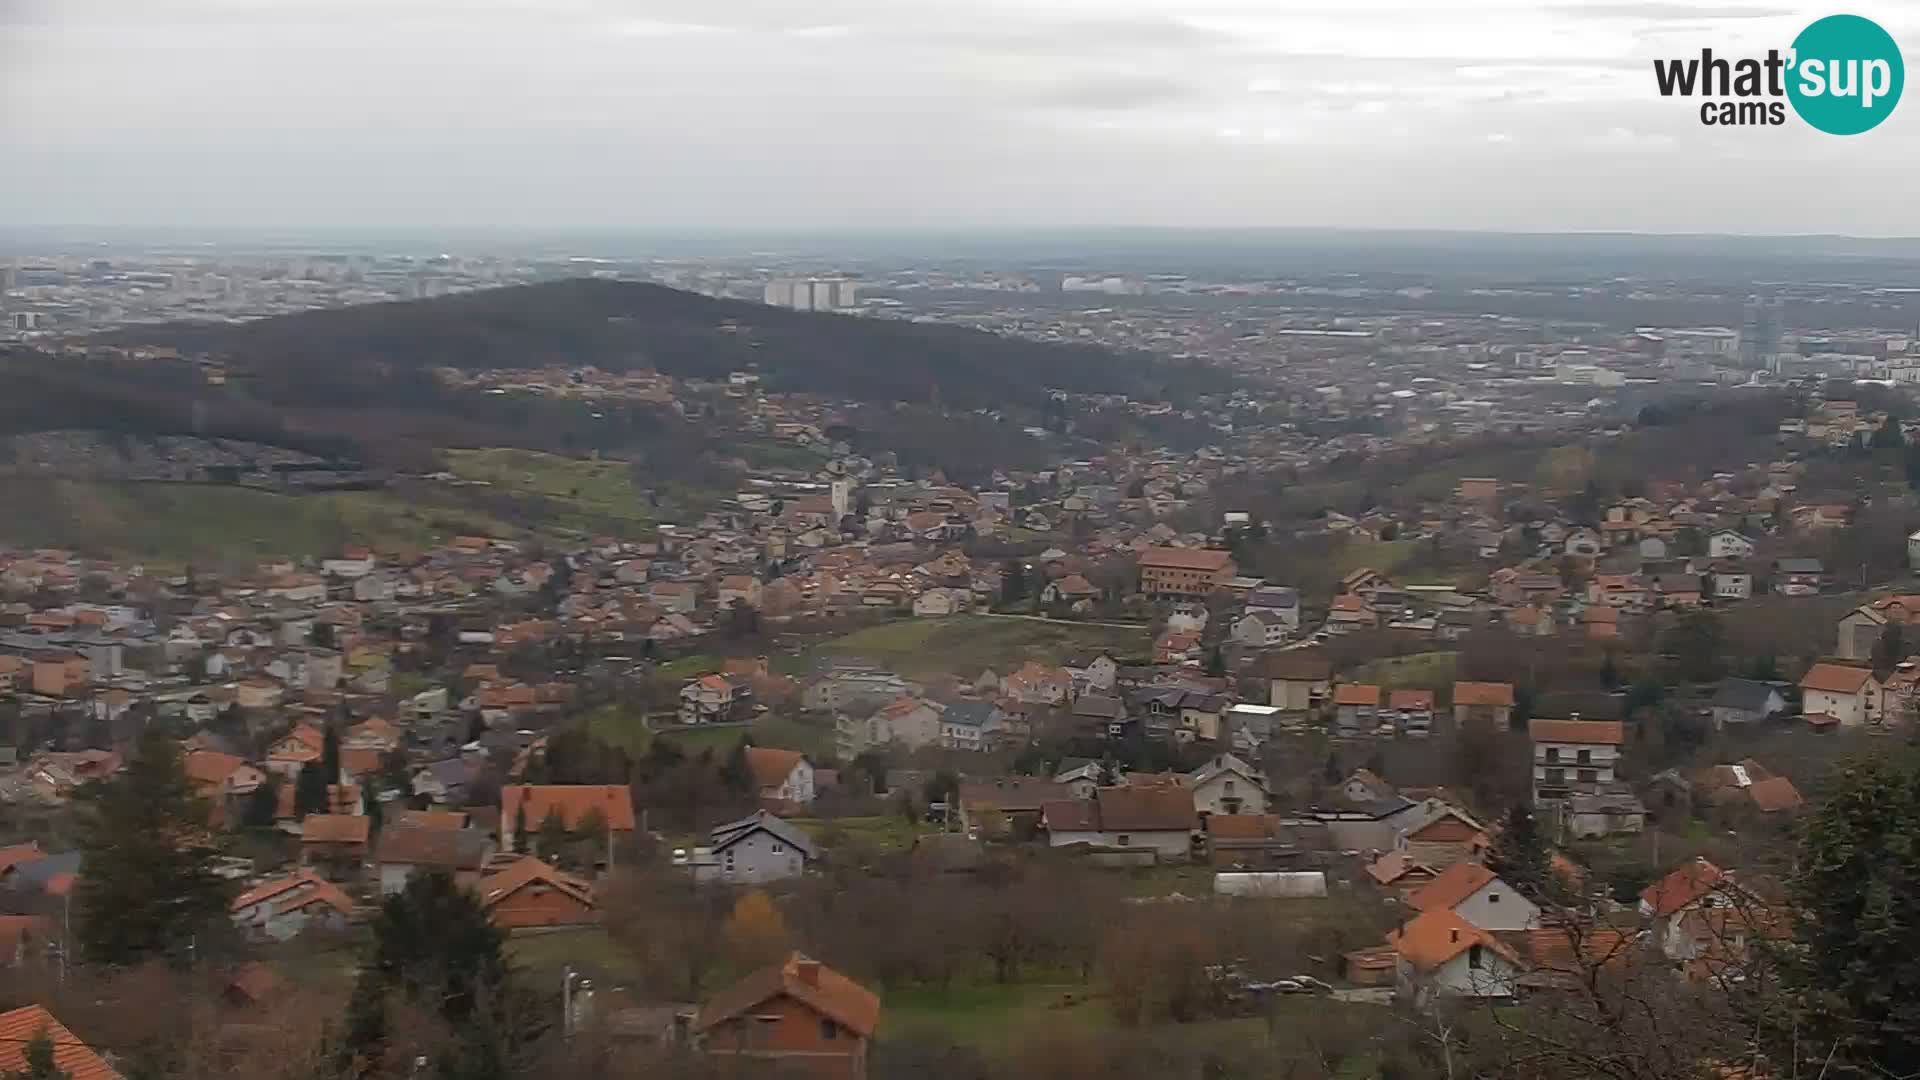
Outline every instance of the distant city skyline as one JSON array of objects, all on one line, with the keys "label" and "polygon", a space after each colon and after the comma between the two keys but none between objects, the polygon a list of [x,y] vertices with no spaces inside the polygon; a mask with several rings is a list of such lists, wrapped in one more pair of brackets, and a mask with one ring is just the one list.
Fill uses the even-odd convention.
[{"label": "distant city skyline", "polygon": [[701,4],[596,0],[0,0],[0,224],[206,227],[682,228],[919,230],[1137,225],[1920,236],[1920,206],[1903,197],[1920,156],[1920,103],[1908,102],[1875,132],[1844,139],[1804,128],[1704,128],[1689,101],[1658,97],[1650,60],[1711,49],[1732,56],[1785,46],[1805,23],[1842,9],[1877,19],[1914,55],[1920,9],[1882,1],[1831,8],[1793,2],[1622,0],[998,0],[714,0]]}]

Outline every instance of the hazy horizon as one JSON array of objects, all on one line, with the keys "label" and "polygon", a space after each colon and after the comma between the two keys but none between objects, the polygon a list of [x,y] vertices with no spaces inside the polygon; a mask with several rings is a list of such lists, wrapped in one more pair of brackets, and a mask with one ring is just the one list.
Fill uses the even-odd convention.
[{"label": "hazy horizon", "polygon": [[[886,233],[1080,228],[1417,230],[1473,233],[1920,237],[1920,207],[1901,196],[1920,157],[1920,104],[1908,103],[1876,131],[1845,139],[1800,126],[1720,129],[1699,124],[1696,103],[1657,95],[1649,61],[1662,56],[1763,54],[1833,8],[1767,0],[1301,0],[1280,10],[1258,0],[985,0],[962,7],[930,0],[713,0],[701,5],[649,0],[0,0],[0,130],[10,161],[0,176],[0,223],[277,231],[368,228]],[[1845,8],[1878,20],[1909,50],[1920,37],[1920,9],[1879,1]]]}]

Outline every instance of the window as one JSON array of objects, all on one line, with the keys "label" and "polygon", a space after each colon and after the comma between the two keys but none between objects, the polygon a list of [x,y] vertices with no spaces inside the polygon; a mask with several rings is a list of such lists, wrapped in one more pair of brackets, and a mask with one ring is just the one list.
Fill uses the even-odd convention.
[{"label": "window", "polygon": [[1592,760],[1592,751],[1587,749],[1582,749],[1577,752],[1577,763],[1582,764],[1589,764]]},{"label": "window", "polygon": [[1598,774],[1597,770],[1589,769],[1580,769],[1577,772],[1579,782],[1588,784],[1597,783],[1598,778]]},{"label": "window", "polygon": [[822,1018],[820,1022],[820,1035],[823,1040],[835,1040],[838,1035],[838,1025],[831,1018]]},{"label": "window", "polygon": [[1235,789],[1234,784],[1235,782],[1231,780],[1224,781],[1224,792],[1229,795],[1233,794]]},{"label": "window", "polygon": [[1483,946],[1474,943],[1470,948],[1468,955],[1470,969],[1478,970],[1483,967]]},{"label": "window", "polygon": [[1565,783],[1564,769],[1556,768],[1549,768],[1545,770],[1545,782],[1549,784],[1557,785]]},{"label": "window", "polygon": [[1500,902],[1501,898],[1500,894],[1496,892],[1490,892],[1487,897],[1488,902],[1492,904],[1496,904]]},{"label": "window", "polygon": [[1560,749],[1551,747],[1546,749],[1545,754],[1545,759],[1549,762],[1558,762],[1560,759]]},{"label": "window", "polygon": [[1130,834],[1120,834],[1117,838],[1118,844],[1123,847],[1130,846]]},{"label": "window", "polygon": [[772,852],[777,855],[784,853],[784,846],[780,843],[777,842],[772,845]]}]

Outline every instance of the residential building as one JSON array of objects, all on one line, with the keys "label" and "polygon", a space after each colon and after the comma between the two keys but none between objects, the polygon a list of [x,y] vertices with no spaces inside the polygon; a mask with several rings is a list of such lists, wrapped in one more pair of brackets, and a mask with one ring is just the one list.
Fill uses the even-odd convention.
[{"label": "residential building", "polygon": [[70,1080],[119,1080],[121,1074],[100,1055],[68,1029],[43,1006],[30,1005],[0,1013],[0,1076],[36,1076],[28,1057],[28,1051],[34,1038],[44,1035],[52,1045],[54,1074]]},{"label": "residential building", "polygon": [[1194,808],[1202,817],[1213,815],[1267,814],[1268,796],[1265,778],[1259,771],[1233,754],[1225,753],[1217,756],[1189,776]]},{"label": "residential building", "polygon": [[1233,635],[1235,640],[1251,648],[1271,648],[1285,643],[1297,624],[1273,609],[1254,609],[1247,612],[1233,623]]},{"label": "residential building", "polygon": [[1447,908],[1426,911],[1387,936],[1396,954],[1396,991],[1403,999],[1424,1005],[1435,998],[1506,999],[1514,996],[1522,968],[1518,955],[1488,931],[1482,930]]},{"label": "residential building", "polygon": [[588,925],[598,921],[598,912],[591,887],[585,880],[561,872],[537,859],[523,856],[513,861],[502,870],[481,880],[475,890],[492,924],[504,930],[539,927]]},{"label": "residential building", "polygon": [[496,849],[492,837],[480,829],[448,828],[396,824],[381,831],[376,848],[375,859],[381,895],[399,893],[416,872],[446,871],[459,885],[477,884]]},{"label": "residential building", "polygon": [[1181,785],[1130,786],[1097,788],[1091,800],[1070,799],[1045,803],[1040,810],[1040,827],[1046,831],[1050,848],[1084,843],[1097,848],[1152,851],[1157,861],[1183,861],[1191,856],[1193,836],[1199,824],[1192,793]]},{"label": "residential building", "polygon": [[687,726],[749,720],[753,710],[751,681],[742,677],[720,674],[710,674],[691,680],[681,688],[679,722]]},{"label": "residential building", "polygon": [[1787,703],[1780,684],[1737,678],[1729,678],[1723,681],[1710,705],[1715,728],[1723,728],[1729,724],[1740,725],[1768,719],[1785,711]]},{"label": "residential building", "polygon": [[1514,689],[1512,684],[1503,682],[1454,682],[1451,698],[1455,728],[1461,731],[1476,727],[1487,730],[1503,731],[1508,728],[1514,701]]},{"label": "residential building", "polygon": [[878,1024],[882,1004],[875,994],[816,960],[795,952],[782,962],[756,972],[716,995],[703,1006],[689,1027],[698,1051],[725,1062],[746,1059],[781,1073],[790,1069],[817,1080],[863,1080],[867,1075],[869,1045]]},{"label": "residential building", "polygon": [[1537,928],[1541,923],[1541,909],[1483,865],[1462,860],[1447,868],[1433,880],[1408,896],[1407,902],[1415,911],[1447,910],[1479,929],[1490,931],[1513,931]]},{"label": "residential building", "polygon": [[754,884],[797,877],[820,856],[816,847],[805,831],[764,810],[742,819],[717,826],[710,831],[708,846],[696,850],[691,861],[691,870],[695,881],[737,884]]},{"label": "residential building", "polygon": [[1817,728],[1832,727],[1850,728],[1879,723],[1880,683],[1869,668],[1830,663],[1815,663],[1799,683],[1802,693],[1802,711],[1809,724]]},{"label": "residential building", "polygon": [[1618,721],[1585,721],[1575,715],[1567,719],[1534,719],[1529,722],[1529,734],[1533,752],[1533,796],[1535,804],[1563,801],[1575,794],[1599,794],[1607,791],[1616,781],[1615,768],[1624,740],[1624,725]]},{"label": "residential building", "polygon": [[313,870],[303,869],[292,875],[270,880],[241,893],[229,903],[230,917],[245,935],[257,940],[286,941],[309,929],[344,931],[355,909],[351,897]]},{"label": "residential building", "polygon": [[500,848],[515,851],[518,829],[537,832],[551,816],[571,831],[577,831],[597,818],[608,831],[610,844],[632,834],[637,824],[629,787],[622,785],[509,785],[501,789]]},{"label": "residential building", "polygon": [[1225,585],[1237,572],[1231,554],[1225,551],[1202,549],[1156,547],[1141,553],[1137,561],[1141,591],[1149,595],[1168,596],[1204,596]]},{"label": "residential building", "polygon": [[1252,677],[1269,682],[1269,705],[1290,712],[1305,712],[1320,709],[1331,693],[1331,664],[1322,653],[1306,650],[1283,650],[1264,654],[1257,659],[1250,672]]},{"label": "residential building", "polygon": [[780,811],[794,811],[811,805],[815,797],[815,778],[813,765],[798,751],[749,746],[745,751],[747,767],[751,775],[755,792],[762,803]]},{"label": "residential building", "polygon": [[1756,550],[1756,545],[1753,540],[1734,530],[1724,529],[1713,533],[1708,537],[1707,551],[1708,557],[1715,559],[1744,559],[1752,556]]}]

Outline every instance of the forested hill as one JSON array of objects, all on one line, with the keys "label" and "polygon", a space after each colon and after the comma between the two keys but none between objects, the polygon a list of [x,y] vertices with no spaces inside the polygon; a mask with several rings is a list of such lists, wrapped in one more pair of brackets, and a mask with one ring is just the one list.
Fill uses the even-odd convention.
[{"label": "forested hill", "polygon": [[428,368],[472,369],[594,365],[606,370],[651,368],[680,377],[724,378],[729,372],[754,367],[770,389],[815,392],[871,401],[939,402],[960,408],[1038,404],[1048,388],[1174,398],[1221,381],[1215,373],[1098,348],[1027,341],[959,327],[791,311],[743,301],[722,300],[651,284],[575,279],[425,300],[313,311],[241,324],[175,324],[116,333],[117,340],[167,345],[221,356],[255,374],[257,393],[272,401],[351,405],[371,394],[404,396]]}]

